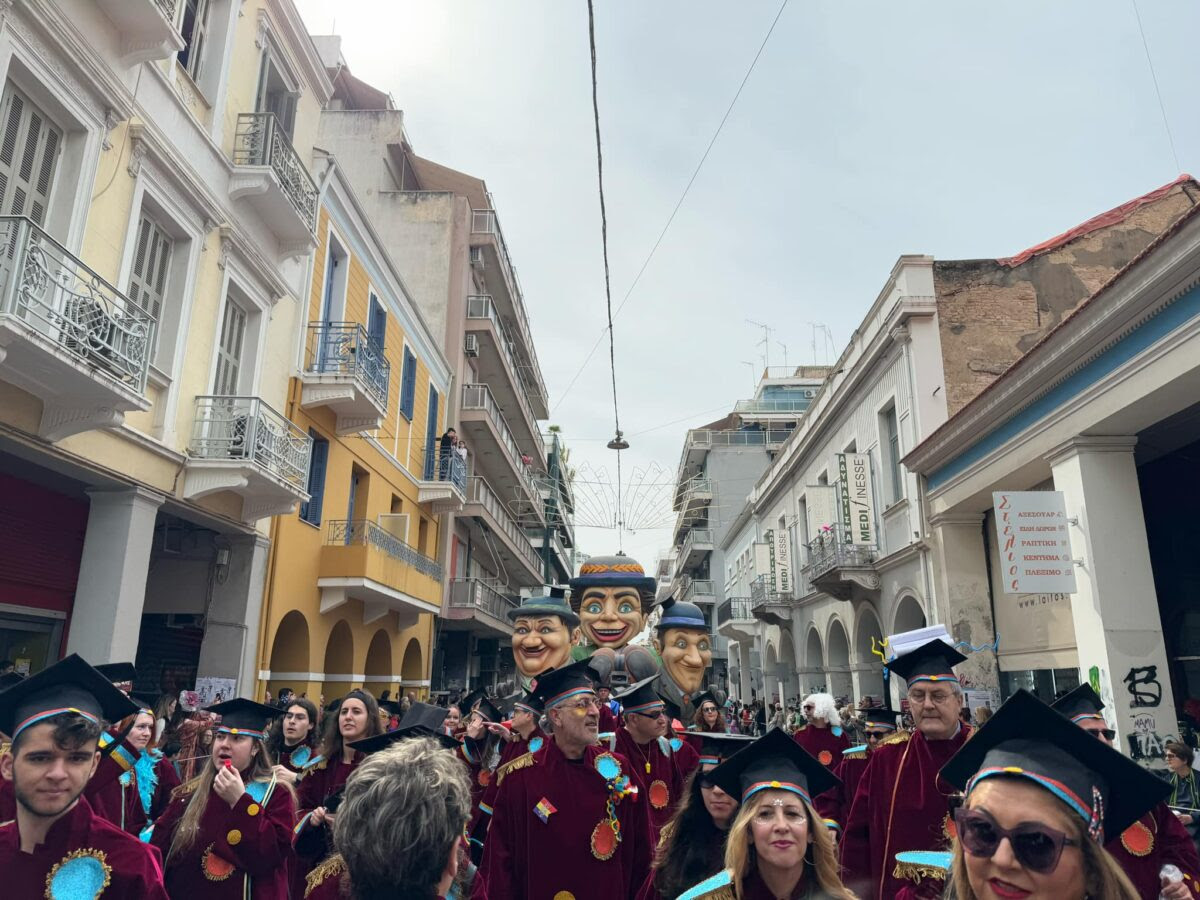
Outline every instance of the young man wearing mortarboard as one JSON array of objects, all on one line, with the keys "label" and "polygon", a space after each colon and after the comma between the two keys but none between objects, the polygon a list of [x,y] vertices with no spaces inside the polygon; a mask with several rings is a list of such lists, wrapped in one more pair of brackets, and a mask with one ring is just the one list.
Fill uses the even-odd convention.
[{"label": "young man wearing mortarboard", "polygon": [[82,793],[101,760],[97,746],[104,719],[116,721],[136,711],[136,707],[103,676],[74,654],[0,694],[0,731],[13,736],[13,745],[0,756],[0,773],[12,786],[16,801],[15,819],[0,826],[0,864],[6,897],[92,896],[167,900],[159,853],[95,814]]},{"label": "young man wearing mortarboard", "polygon": [[518,757],[496,772],[499,786],[480,870],[475,879],[473,897],[491,900],[547,900],[570,895],[577,900],[602,900],[632,896],[647,876],[652,848],[645,802],[631,781],[631,761],[598,744],[599,706],[588,661],[582,661],[539,675],[532,690],[542,701],[554,732],[539,750]]},{"label": "young man wearing mortarboard", "polygon": [[[542,700],[531,691],[503,699],[500,703],[510,716],[508,725],[512,736],[502,748],[496,771],[497,775],[511,761],[527,753],[535,753],[542,748],[548,737],[538,724],[545,710]],[[473,841],[484,842],[498,791],[498,777],[494,777],[486,787],[473,813],[468,833]]]},{"label": "young man wearing mortarboard", "polygon": [[941,768],[966,741],[972,729],[958,720],[964,697],[953,667],[966,659],[945,641],[934,639],[888,662],[889,670],[907,681],[907,697],[915,724],[914,732],[898,732],[872,752],[850,807],[841,844],[841,860],[846,886],[865,900],[891,900],[904,887],[914,885],[895,875],[896,852],[944,850],[949,844],[951,831],[947,798],[954,791],[937,775]]}]

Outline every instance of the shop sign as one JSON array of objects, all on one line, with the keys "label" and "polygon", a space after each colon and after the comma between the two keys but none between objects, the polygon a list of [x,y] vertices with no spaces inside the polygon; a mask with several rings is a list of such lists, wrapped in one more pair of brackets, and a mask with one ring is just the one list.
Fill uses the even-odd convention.
[{"label": "shop sign", "polygon": [[875,545],[873,494],[870,459],[867,454],[838,454],[840,489],[841,520],[843,533],[847,542],[854,545]]},{"label": "shop sign", "polygon": [[1004,592],[1010,594],[1069,594],[1077,591],[1075,569],[1070,544],[1064,494],[1056,491],[1000,491],[993,494],[1002,583]]}]

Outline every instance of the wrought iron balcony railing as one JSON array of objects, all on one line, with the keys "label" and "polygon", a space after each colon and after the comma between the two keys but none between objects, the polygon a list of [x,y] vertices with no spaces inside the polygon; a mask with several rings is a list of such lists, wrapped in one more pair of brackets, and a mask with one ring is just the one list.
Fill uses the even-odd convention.
[{"label": "wrought iron balcony railing", "polygon": [[269,166],[278,179],[284,193],[306,224],[310,232],[315,232],[317,223],[318,191],[315,183],[284,130],[272,112],[239,113],[234,146],[234,165]]},{"label": "wrought iron balcony railing", "polygon": [[198,396],[196,400],[196,411],[189,453],[194,459],[248,461],[302,491],[306,491],[312,440],[310,436],[259,398],[240,396]]},{"label": "wrought iron balcony railing", "polygon": [[465,493],[467,476],[467,465],[464,459],[451,448],[441,451],[438,444],[434,444],[427,448],[424,469],[424,480],[450,482]]},{"label": "wrought iron balcony railing", "polygon": [[154,334],[155,318],[88,267],[27,217],[0,215],[0,315],[10,315],[80,361],[138,393],[144,393]]},{"label": "wrought iron balcony railing", "polygon": [[805,546],[808,560],[804,568],[809,582],[814,581],[835,568],[844,567],[860,568],[872,566],[877,556],[877,548],[873,545],[856,545],[842,540],[836,533],[831,531],[819,536]]},{"label": "wrought iron balcony railing", "polygon": [[387,407],[390,379],[390,365],[382,349],[368,334],[363,325],[352,322],[314,322],[309,325],[306,346],[305,371],[316,374],[352,376],[383,408]]},{"label": "wrought iron balcony railing", "polygon": [[468,608],[482,611],[503,622],[508,622],[507,614],[509,610],[517,607],[517,602],[505,595],[483,580],[475,578],[455,579],[451,582],[450,601],[449,606],[457,608]]},{"label": "wrought iron balcony railing", "polygon": [[442,566],[435,560],[421,553],[373,521],[367,520],[335,520],[328,522],[326,545],[354,546],[358,545],[371,546],[412,567],[417,571],[435,580],[441,580],[443,571]]},{"label": "wrought iron balcony railing", "polygon": [[170,21],[174,22],[177,5],[177,0],[155,0],[156,4],[160,9],[165,17]]},{"label": "wrought iron balcony railing", "polygon": [[754,621],[751,598],[740,597],[727,599],[717,607],[717,625],[732,621]]}]

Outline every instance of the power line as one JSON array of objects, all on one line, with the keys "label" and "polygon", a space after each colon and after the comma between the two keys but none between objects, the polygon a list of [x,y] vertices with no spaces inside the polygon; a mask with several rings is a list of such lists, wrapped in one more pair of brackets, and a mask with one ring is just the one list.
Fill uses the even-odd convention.
[{"label": "power line", "polygon": [[1182,171],[1164,103],[1148,44],[1138,5],[1136,0],[1131,0],[1143,46],[1155,90],[1170,148],[1174,161],[1176,174]]},{"label": "power line", "polygon": [[[657,251],[689,193],[727,121],[789,1],[783,0],[771,24],[725,112],[666,222],[617,309],[615,316],[619,314],[626,304]],[[602,331],[578,370],[560,396],[551,412],[557,409],[583,373],[603,339],[604,335]],[[595,98],[595,55],[593,38],[592,44],[593,62],[593,98]],[[589,26],[591,26],[592,0],[589,0]],[[611,333],[613,315],[610,310],[608,329]]]}]

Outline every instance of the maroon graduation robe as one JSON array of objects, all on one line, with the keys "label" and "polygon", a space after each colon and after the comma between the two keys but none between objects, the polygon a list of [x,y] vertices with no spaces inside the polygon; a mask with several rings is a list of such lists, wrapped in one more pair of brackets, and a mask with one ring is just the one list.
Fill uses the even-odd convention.
[{"label": "maroon graduation robe", "polygon": [[293,840],[295,852],[291,878],[293,895],[303,895],[306,876],[333,852],[332,830],[324,823],[317,826],[309,825],[307,818],[313,810],[324,805],[326,799],[343,785],[357,766],[366,756],[357,751],[348,765],[339,758],[335,763],[320,757],[302,771],[295,786],[297,809]]},{"label": "maroon graduation robe", "polygon": [[109,885],[100,896],[104,900],[169,900],[164,884],[159,852],[95,814],[85,798],[80,797],[75,807],[51,826],[45,841],[29,854],[21,852],[18,824],[14,820],[0,825],[0,877],[3,881],[3,896],[15,898],[39,898],[46,895],[48,877],[56,866],[96,866],[83,860],[67,862],[68,855],[78,851],[98,851],[104,854],[102,865],[108,868]]},{"label": "maroon graduation robe", "polygon": [[956,790],[938,776],[939,770],[962,746],[971,732],[970,726],[962,725],[954,737],[943,741],[927,741],[919,731],[898,733],[886,739],[870,755],[866,769],[862,775],[843,830],[841,845],[841,861],[845,886],[865,900],[891,900],[907,882],[894,876],[896,852],[912,850],[943,850],[949,846],[949,796]]},{"label": "maroon graduation robe", "polygon": [[[485,789],[479,802],[473,808],[473,814],[467,832],[472,840],[482,842],[485,838],[487,828],[498,791],[498,777],[492,777]],[[536,724],[527,741],[517,733],[516,740],[506,743],[502,749],[496,771],[497,773],[508,763],[534,748],[539,749],[549,738]]]},{"label": "maroon graduation robe", "polygon": [[173,792],[181,783],[173,764],[165,758],[160,758],[154,763],[153,770],[154,788],[147,807],[139,785],[139,770],[136,766],[120,777],[117,783],[122,793],[123,817],[121,827],[130,834],[137,836],[149,824],[157,820],[167,808]]},{"label": "maroon graduation robe", "polygon": [[856,748],[848,748],[854,753],[844,752],[839,763],[834,769],[834,774],[841,780],[841,785],[830,789],[814,798],[814,804],[818,814],[828,821],[832,821],[839,830],[844,827],[860,780],[867,767],[870,751]]},{"label": "maroon graduation robe", "polygon": [[316,749],[304,743],[291,748],[284,746],[279,755],[278,763],[294,773],[299,774],[308,766],[320,760]]},{"label": "maroon graduation robe", "polygon": [[[291,842],[296,800],[286,785],[273,779],[261,804],[245,792],[232,808],[213,791],[209,796],[194,843],[166,866],[165,882],[171,897],[238,900],[289,900],[289,875],[293,861]],[[166,859],[181,816],[195,795],[190,783],[176,790],[166,811],[155,824],[151,840]]]},{"label": "maroon graduation robe", "polygon": [[829,769],[834,769],[840,763],[843,751],[851,746],[850,740],[841,727],[832,726],[823,728],[808,725],[800,728],[793,735],[793,740]]},{"label": "maroon graduation robe", "polygon": [[1115,859],[1144,900],[1155,900],[1159,897],[1161,881],[1158,873],[1165,864],[1174,864],[1182,871],[1194,897],[1200,895],[1200,859],[1190,835],[1165,803],[1160,803],[1118,836],[1106,843],[1105,848]]},{"label": "maroon graduation robe", "polygon": [[699,767],[700,755],[699,749],[682,735],[674,739],[679,741],[678,747],[674,748],[674,755],[684,783],[692,772]]},{"label": "maroon graduation robe", "polygon": [[588,747],[580,760],[567,760],[553,739],[547,739],[540,751],[513,761],[514,767],[503,772],[482,860],[471,895],[478,900],[552,900],[561,892],[569,892],[577,900],[619,900],[633,896],[647,876],[651,855],[647,803],[640,793],[623,796],[614,804],[622,839],[608,859],[601,859],[592,851],[592,836],[600,822],[607,818],[606,805],[610,795],[606,781],[595,768],[597,758],[609,753],[616,760],[623,775],[631,775],[631,762],[601,745]]},{"label": "maroon graduation robe", "polygon": [[602,742],[629,760],[632,766],[632,775],[639,788],[639,793],[645,800],[651,828],[652,849],[657,846],[661,830],[674,813],[683,793],[683,778],[667,738],[655,739],[644,745],[637,744],[628,729],[621,725],[613,738]]}]

